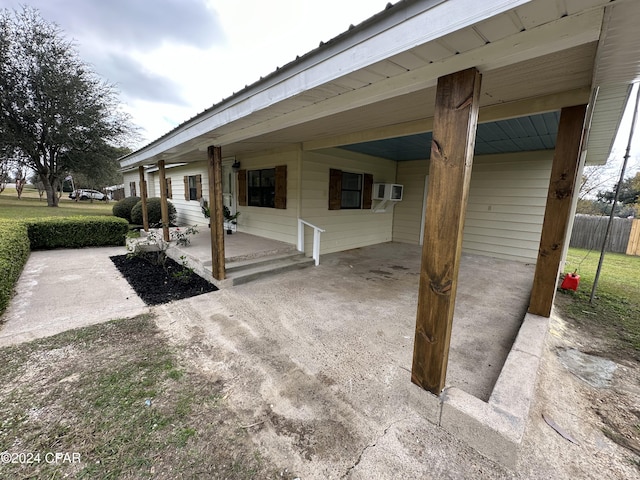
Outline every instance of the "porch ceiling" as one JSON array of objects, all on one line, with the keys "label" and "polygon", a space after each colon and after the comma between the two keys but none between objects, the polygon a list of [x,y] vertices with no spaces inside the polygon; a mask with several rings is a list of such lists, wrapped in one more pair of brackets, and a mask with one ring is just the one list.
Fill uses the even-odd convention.
[{"label": "porch ceiling", "polygon": [[[640,34],[620,31],[617,24],[634,16],[640,23],[640,3],[622,0],[539,0],[510,2],[457,0],[443,2],[425,1],[402,2],[277,71],[254,85],[182,125],[165,136],[122,160],[123,167],[154,163],[163,158],[167,163],[204,161],[208,144],[222,145],[224,157],[301,143],[309,149],[344,145],[429,132],[434,108],[435,84],[439,76],[474,66],[483,73],[480,123],[557,111],[562,107],[589,102],[600,58],[611,69],[623,59],[612,60],[605,54],[627,41],[634,45]],[[606,87],[617,91],[600,97],[593,114],[602,117],[589,140],[597,143],[600,164],[604,151],[610,148],[626,98],[626,87],[635,75],[634,68],[617,68],[615,76],[599,75],[615,83]],[[603,20],[606,29],[617,33],[602,40]],[[487,143],[480,128],[477,141]]]}]

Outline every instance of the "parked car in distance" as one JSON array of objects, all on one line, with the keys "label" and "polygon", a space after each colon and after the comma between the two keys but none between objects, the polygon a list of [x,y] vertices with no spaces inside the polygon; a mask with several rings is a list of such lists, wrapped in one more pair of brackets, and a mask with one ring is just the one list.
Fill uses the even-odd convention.
[{"label": "parked car in distance", "polygon": [[96,190],[86,189],[81,189],[73,191],[69,194],[69,198],[74,199],[76,198],[76,194],[78,194],[80,200],[87,200],[91,199],[98,200],[104,200],[105,196],[103,193]]}]

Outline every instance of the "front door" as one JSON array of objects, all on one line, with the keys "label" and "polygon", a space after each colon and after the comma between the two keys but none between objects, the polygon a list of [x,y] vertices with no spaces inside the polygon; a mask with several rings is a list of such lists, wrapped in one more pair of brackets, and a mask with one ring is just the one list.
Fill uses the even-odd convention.
[{"label": "front door", "polygon": [[236,213],[237,205],[236,206],[235,183],[235,174],[230,164],[228,165],[222,165],[222,181],[223,201],[223,205],[227,207],[232,215]]}]

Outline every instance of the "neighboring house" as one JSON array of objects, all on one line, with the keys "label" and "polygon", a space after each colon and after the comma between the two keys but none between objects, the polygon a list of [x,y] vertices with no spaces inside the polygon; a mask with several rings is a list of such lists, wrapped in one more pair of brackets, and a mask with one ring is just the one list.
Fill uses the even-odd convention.
[{"label": "neighboring house", "polygon": [[[240,213],[238,231],[296,244],[300,219],[324,229],[320,250],[323,254],[390,241],[424,244],[412,381],[437,394],[443,389],[442,364],[446,363],[461,244],[462,251],[536,265],[529,313],[548,318],[577,200],[575,181],[585,165],[606,163],[633,82],[640,78],[640,2],[619,0],[408,0],[399,2],[189,120],[162,137],[121,159],[127,193],[140,195],[140,179],[147,179],[150,196],[160,196],[163,181],[182,224],[206,223],[200,211],[200,198],[221,202]],[[224,244],[212,218],[212,241],[220,247],[212,257],[214,277],[224,278]],[[402,201],[395,202],[376,199],[378,183],[402,185]],[[305,251],[310,251],[311,234],[305,235]]]}]

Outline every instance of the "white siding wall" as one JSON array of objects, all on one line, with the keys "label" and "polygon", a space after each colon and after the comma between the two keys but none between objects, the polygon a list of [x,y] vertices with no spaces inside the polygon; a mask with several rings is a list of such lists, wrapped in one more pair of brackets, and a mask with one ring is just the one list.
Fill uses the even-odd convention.
[{"label": "white siding wall", "polygon": [[424,194],[425,177],[428,173],[429,165],[429,160],[398,162],[397,173],[397,183],[403,185],[403,200],[395,206],[393,225],[393,240],[399,242],[416,244],[420,243],[420,233]]},{"label": "white siding wall", "polygon": [[239,206],[238,231],[293,244],[297,243],[298,190],[299,162],[300,150],[298,148],[291,150],[239,156],[235,158],[241,162],[241,169],[246,170],[253,170],[271,168],[283,165],[287,165],[287,204],[286,209],[281,209],[245,206]]},{"label": "white siding wall", "polygon": [[[536,262],[550,175],[553,151],[541,151],[512,154],[481,156],[475,158],[471,179],[468,207],[464,230],[463,251],[523,262]],[[415,161],[398,163],[398,183],[405,184],[404,201],[396,207],[394,223],[394,241],[419,243],[419,237],[423,198],[424,178],[428,170],[428,161]]]},{"label": "white siding wall", "polygon": [[552,151],[528,152],[515,155],[497,155],[478,157],[474,162],[464,234],[463,248],[466,252],[525,262],[536,262],[538,253],[553,157],[553,150]]},{"label": "white siding wall", "polygon": [[[321,253],[328,253],[385,242],[392,241],[393,207],[387,208],[386,213],[374,213],[370,210],[328,210],[329,170],[334,168],[353,173],[368,173],[373,175],[375,183],[384,182],[394,183],[396,178],[396,162],[336,149],[303,153],[301,218],[327,231],[321,235]],[[305,252],[311,251],[312,231],[308,228],[305,235]]]},{"label": "white siding wall", "polygon": [[[177,215],[177,224],[181,226],[189,225],[197,225],[206,226],[209,222],[202,213],[199,201],[193,200],[185,200],[184,176],[198,175],[202,175],[202,194],[204,198],[208,200],[208,174],[206,162],[198,162],[178,167],[166,168],[165,173],[166,178],[171,178],[172,194],[172,198],[168,200],[176,207]],[[159,172],[155,171],[150,175],[148,181],[150,197],[160,197],[160,179]]]},{"label": "white siding wall", "polygon": [[136,182],[136,196],[139,196],[139,173],[136,169],[135,171],[131,171],[123,172],[123,181],[125,192],[125,197],[129,197],[133,195],[130,188],[130,182]]}]

